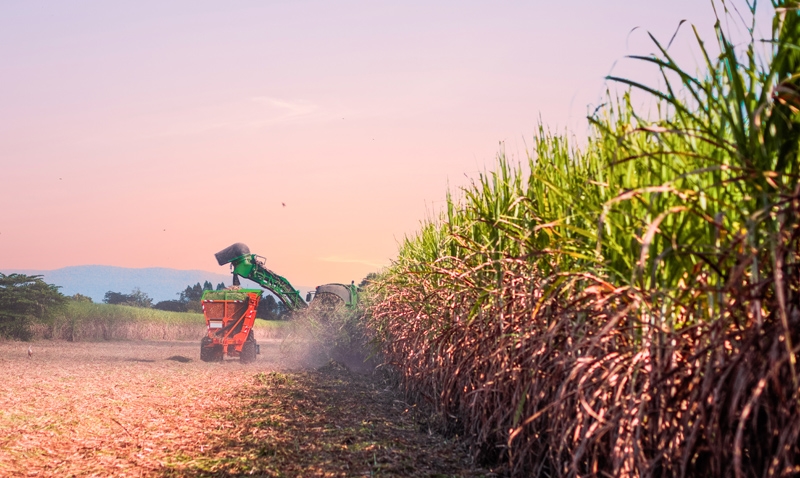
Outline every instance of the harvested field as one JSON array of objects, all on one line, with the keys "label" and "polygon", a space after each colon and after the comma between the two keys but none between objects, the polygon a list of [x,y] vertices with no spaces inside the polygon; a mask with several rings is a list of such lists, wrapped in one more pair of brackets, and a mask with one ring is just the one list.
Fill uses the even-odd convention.
[{"label": "harvested field", "polygon": [[486,473],[469,468],[468,455],[455,443],[423,430],[413,412],[386,383],[375,377],[353,373],[335,363],[322,367],[282,357],[279,341],[262,341],[262,353],[255,364],[241,365],[236,359],[214,364],[199,362],[197,342],[116,342],[80,343],[41,341],[32,343],[33,358],[27,357],[28,342],[0,342],[0,364],[5,374],[0,394],[0,476],[226,476],[237,475],[276,476],[480,476]]}]

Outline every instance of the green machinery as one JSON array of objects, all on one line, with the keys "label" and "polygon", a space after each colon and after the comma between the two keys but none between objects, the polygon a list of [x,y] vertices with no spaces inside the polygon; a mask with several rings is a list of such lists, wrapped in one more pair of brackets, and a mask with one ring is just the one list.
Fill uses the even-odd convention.
[{"label": "green machinery", "polygon": [[299,293],[287,279],[266,268],[266,259],[255,254],[251,254],[248,246],[242,243],[236,243],[215,254],[219,265],[231,264],[234,286],[240,285],[239,276],[251,280],[276,295],[290,311],[306,308],[312,299],[320,299],[324,297],[342,301],[347,307],[355,307],[358,302],[358,289],[354,283],[347,285],[335,283],[327,284],[316,287],[315,291],[307,293],[305,302]]},{"label": "green machinery", "polygon": [[358,301],[358,288],[353,282],[349,285],[334,283],[322,285],[316,287],[315,291],[307,293],[306,300],[308,303],[315,298],[330,297],[335,297],[342,300],[348,307],[353,307],[357,305]]}]

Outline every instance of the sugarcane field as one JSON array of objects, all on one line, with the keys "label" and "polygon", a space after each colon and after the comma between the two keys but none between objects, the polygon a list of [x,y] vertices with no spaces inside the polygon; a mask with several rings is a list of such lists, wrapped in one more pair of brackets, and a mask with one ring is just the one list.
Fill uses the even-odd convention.
[{"label": "sugarcane field", "polygon": [[95,4],[91,7],[0,5],[0,44],[9,44],[8,90],[0,96],[0,142],[12,160],[0,172],[0,278],[0,477],[644,477],[778,478],[800,473],[800,1],[577,2],[572,8],[556,3],[407,2],[402,4],[302,2],[178,2],[167,4]]}]

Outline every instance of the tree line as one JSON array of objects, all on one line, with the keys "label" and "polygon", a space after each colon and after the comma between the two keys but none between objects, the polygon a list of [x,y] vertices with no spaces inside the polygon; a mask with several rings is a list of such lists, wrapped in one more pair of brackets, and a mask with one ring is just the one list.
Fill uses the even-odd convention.
[{"label": "tree line", "polygon": [[[93,302],[90,297],[80,294],[66,296],[59,291],[60,287],[46,283],[41,275],[7,274],[0,273],[0,338],[8,338],[28,341],[33,336],[29,328],[34,321],[45,321],[62,311],[68,301],[81,302]],[[202,312],[201,297],[205,290],[225,290],[225,284],[221,282],[215,286],[209,281],[205,281],[202,285],[198,282],[177,293],[178,299],[157,302],[153,305],[153,299],[137,287],[127,294],[113,291],[105,292],[103,303],[179,312]],[[256,317],[268,320],[278,320],[288,318],[289,310],[271,294],[265,294],[259,304]],[[369,274],[360,285],[366,285],[376,274]]]},{"label": "tree line", "polygon": [[[193,285],[189,285],[182,291],[178,293],[178,299],[162,301],[154,304],[152,299],[148,295],[137,288],[129,294],[110,291],[106,292],[103,303],[137,307],[152,308],[160,310],[175,312],[189,312],[202,313],[201,300],[203,293],[208,290],[224,290],[226,286],[221,282],[214,286],[210,281],[205,281],[202,285],[198,282]],[[288,310],[270,294],[266,294],[260,301],[256,316],[266,320],[278,320],[286,318]]]}]

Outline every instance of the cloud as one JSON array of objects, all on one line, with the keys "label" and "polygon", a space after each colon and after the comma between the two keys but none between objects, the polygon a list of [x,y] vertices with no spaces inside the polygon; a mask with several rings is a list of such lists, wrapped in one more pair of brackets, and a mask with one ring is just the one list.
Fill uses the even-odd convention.
[{"label": "cloud", "polygon": [[315,114],[321,109],[315,104],[311,102],[303,100],[288,100],[277,98],[262,96],[250,98],[257,103],[268,106],[272,109],[277,110],[278,116],[272,120],[289,119],[310,116]]},{"label": "cloud", "polygon": [[297,123],[312,123],[339,120],[345,116],[352,116],[351,112],[323,106],[312,101],[297,99],[286,99],[267,96],[243,97],[233,101],[205,104],[201,104],[185,109],[143,115],[129,118],[127,122],[119,125],[114,131],[105,130],[102,134],[93,134],[80,140],[90,144],[107,143],[124,139],[134,138],[138,141],[144,139],[183,136],[188,136],[223,130],[239,131],[256,130],[278,124]]},{"label": "cloud", "polygon": [[264,96],[249,97],[249,102],[257,104],[259,108],[256,112],[251,110],[256,119],[247,126],[256,127],[280,123],[299,122],[321,122],[338,121],[345,118],[351,119],[360,116],[358,111],[338,105],[324,105],[311,101],[299,99],[287,99]]}]

